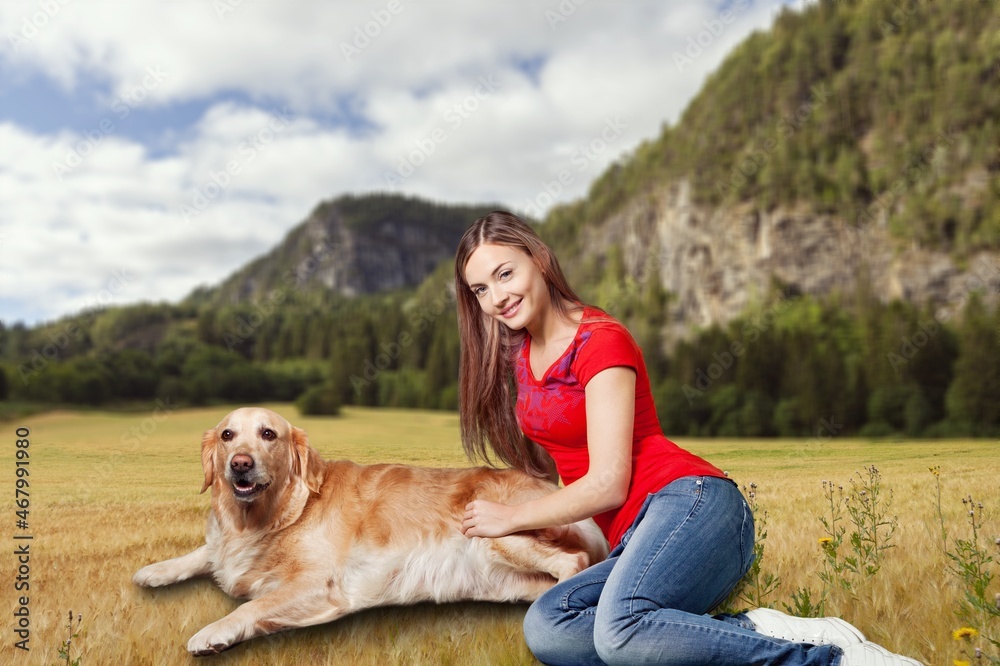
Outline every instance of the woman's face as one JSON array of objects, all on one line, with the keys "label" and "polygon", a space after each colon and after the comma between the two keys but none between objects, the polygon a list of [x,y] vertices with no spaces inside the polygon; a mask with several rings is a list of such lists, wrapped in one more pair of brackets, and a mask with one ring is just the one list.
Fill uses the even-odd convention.
[{"label": "woman's face", "polygon": [[465,277],[474,296],[485,313],[514,330],[526,327],[551,305],[549,293],[544,277],[530,256],[521,249],[504,245],[484,244],[472,252],[465,266]]}]

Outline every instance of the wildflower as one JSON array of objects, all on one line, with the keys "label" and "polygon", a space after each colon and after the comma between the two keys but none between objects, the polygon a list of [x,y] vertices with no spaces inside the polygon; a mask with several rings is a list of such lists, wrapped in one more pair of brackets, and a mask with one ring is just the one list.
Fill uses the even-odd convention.
[{"label": "wildflower", "polygon": [[966,660],[961,660],[957,659],[953,661],[953,665],[956,666],[971,666],[970,662]]},{"label": "wildflower", "polygon": [[975,628],[969,627],[963,627],[953,631],[953,637],[955,641],[965,639],[970,640],[978,637],[979,633]]},{"label": "wildflower", "polygon": [[929,467],[929,471],[935,476],[939,476],[940,474],[940,466],[932,466],[934,467]]},{"label": "wildflower", "polygon": [[817,540],[821,545],[825,546],[831,543],[833,538],[829,537],[821,537]]}]

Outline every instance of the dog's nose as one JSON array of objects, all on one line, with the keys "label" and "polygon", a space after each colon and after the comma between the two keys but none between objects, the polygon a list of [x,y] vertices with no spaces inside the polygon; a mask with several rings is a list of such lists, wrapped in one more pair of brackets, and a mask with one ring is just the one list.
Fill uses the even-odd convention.
[{"label": "dog's nose", "polygon": [[243,454],[237,454],[232,458],[230,465],[233,471],[241,473],[253,469],[254,465],[254,461],[249,455]]}]

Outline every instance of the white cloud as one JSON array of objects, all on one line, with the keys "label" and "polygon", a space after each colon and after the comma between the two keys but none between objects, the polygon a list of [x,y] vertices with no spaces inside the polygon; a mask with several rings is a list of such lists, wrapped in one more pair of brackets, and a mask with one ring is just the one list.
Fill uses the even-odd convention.
[{"label": "white cloud", "polygon": [[[682,70],[673,59],[721,10],[700,3],[586,2],[564,17],[557,13],[574,2],[451,3],[398,1],[398,14],[389,12],[390,3],[242,2],[219,17],[215,3],[89,2],[85,0],[37,1],[0,4],[0,64],[22,77],[44,76],[69,90],[106,80],[107,87],[93,90],[104,116],[54,133],[6,122],[0,109],[0,232],[6,259],[0,267],[0,299],[11,307],[0,319],[52,318],[93,303],[118,270],[131,277],[112,302],[179,299],[199,284],[214,284],[276,243],[320,201],[345,193],[388,189],[385,174],[407,164],[415,168],[393,189],[442,201],[520,203],[537,197],[564,170],[573,174],[554,200],[578,198],[609,163],[658,133],[663,122],[675,122],[686,103],[735,42],[770,22],[775,4],[755,4],[742,11]],[[147,145],[124,135],[123,128],[145,110],[194,101],[210,103],[192,127],[167,127]],[[365,123],[331,122],[346,104]],[[524,70],[528,61],[541,63],[537,73]],[[622,128],[609,141],[608,122]],[[345,58],[344,44],[359,50]]]}]

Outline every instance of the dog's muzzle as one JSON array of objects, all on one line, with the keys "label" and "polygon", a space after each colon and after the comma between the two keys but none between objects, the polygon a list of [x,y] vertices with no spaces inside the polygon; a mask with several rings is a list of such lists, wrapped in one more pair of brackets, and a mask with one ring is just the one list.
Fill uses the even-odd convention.
[{"label": "dog's muzzle", "polygon": [[244,454],[236,454],[230,462],[227,477],[231,484],[235,498],[242,501],[251,501],[270,486],[270,482],[261,482],[259,471],[256,467],[251,456]]}]

